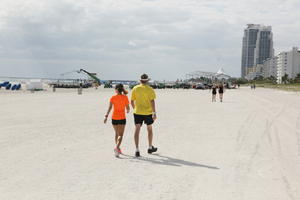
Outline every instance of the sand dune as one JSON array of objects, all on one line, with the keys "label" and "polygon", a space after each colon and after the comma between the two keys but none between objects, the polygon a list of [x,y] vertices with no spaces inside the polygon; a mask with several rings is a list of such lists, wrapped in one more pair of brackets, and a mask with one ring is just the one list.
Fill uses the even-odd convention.
[{"label": "sand dune", "polygon": [[11,200],[79,200],[119,199],[138,200],[142,199],[217,200],[269,200],[300,200],[300,94],[260,88],[252,92],[248,87],[235,90],[226,90],[224,103],[211,103],[210,91],[180,90],[157,90],[158,119],[154,127],[155,134],[154,143],[160,150],[154,155],[147,155],[147,134],[144,126],[141,135],[141,159],[133,158],[134,152],[133,133],[134,129],[132,113],[128,117],[128,123],[122,146],[124,154],[118,159],[113,156],[113,130],[110,124],[104,125],[102,121],[107,108],[108,99],[113,94],[113,90],[84,90],[82,95],[77,95],[76,90],[59,90],[55,93],[49,92],[0,92],[0,159],[0,199]]}]

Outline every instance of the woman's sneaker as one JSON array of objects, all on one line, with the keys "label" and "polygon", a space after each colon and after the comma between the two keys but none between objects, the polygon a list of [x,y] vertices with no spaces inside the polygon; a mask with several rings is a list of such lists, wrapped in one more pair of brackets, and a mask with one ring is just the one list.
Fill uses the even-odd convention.
[{"label": "woman's sneaker", "polygon": [[117,149],[120,155],[121,153],[122,155],[122,153],[121,149]]},{"label": "woman's sneaker", "polygon": [[151,154],[157,151],[158,148],[157,148],[153,146],[150,148],[148,148],[148,154]]}]

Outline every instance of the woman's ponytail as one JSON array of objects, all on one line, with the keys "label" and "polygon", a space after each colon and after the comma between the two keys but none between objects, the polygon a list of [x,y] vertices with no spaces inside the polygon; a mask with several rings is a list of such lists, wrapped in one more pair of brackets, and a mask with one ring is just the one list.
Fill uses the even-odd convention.
[{"label": "woman's ponytail", "polygon": [[123,86],[123,94],[126,95],[128,94],[128,90],[127,92]]},{"label": "woman's ponytail", "polygon": [[117,84],[116,86],[116,90],[118,90],[119,94],[125,94],[125,95],[129,93],[125,90],[125,89],[123,85],[124,84]]}]

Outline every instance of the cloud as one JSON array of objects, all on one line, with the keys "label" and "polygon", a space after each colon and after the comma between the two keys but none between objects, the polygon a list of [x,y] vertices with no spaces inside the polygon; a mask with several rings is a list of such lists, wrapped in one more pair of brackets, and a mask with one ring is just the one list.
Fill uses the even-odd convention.
[{"label": "cloud", "polygon": [[297,10],[299,3],[295,0],[284,1],[268,0],[262,2],[257,0],[225,1],[218,0],[208,1],[187,0],[183,1],[176,0],[152,1],[129,0],[125,1],[117,0],[85,0],[81,1],[69,0],[52,0],[45,1],[31,0],[23,1],[17,0],[13,1],[1,0],[0,5],[0,75],[16,75],[53,76],[84,66],[90,70],[100,73],[103,78],[112,78],[135,79],[140,73],[147,72],[155,79],[170,79],[183,78],[186,73],[196,70],[209,71],[216,71],[221,67],[234,76],[240,76],[241,44],[243,30],[248,23],[261,23],[273,26],[275,50],[280,51],[289,49],[293,46],[299,46],[300,40],[297,36],[300,30],[298,19],[299,15]]}]

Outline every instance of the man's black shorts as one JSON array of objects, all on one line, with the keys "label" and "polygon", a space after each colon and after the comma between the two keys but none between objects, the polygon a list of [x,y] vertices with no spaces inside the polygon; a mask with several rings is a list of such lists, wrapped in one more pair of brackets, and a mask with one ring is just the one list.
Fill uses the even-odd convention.
[{"label": "man's black shorts", "polygon": [[143,122],[148,125],[152,125],[154,121],[152,117],[152,115],[142,115],[134,114],[134,118],[135,124],[141,124],[142,126]]},{"label": "man's black shorts", "polygon": [[112,119],[112,124],[115,125],[126,125],[126,119],[120,120],[116,120]]}]

